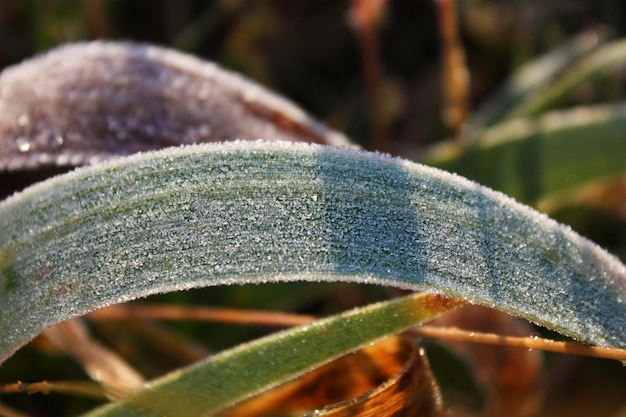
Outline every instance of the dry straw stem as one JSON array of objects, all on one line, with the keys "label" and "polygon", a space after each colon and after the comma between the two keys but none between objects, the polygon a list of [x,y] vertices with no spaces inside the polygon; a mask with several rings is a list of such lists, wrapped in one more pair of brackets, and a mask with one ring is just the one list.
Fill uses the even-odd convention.
[{"label": "dry straw stem", "polygon": [[[205,321],[238,324],[284,327],[303,325],[318,320],[316,316],[275,311],[228,309],[209,307],[199,307],[160,305],[116,305],[90,314],[86,317],[91,320],[124,320],[128,319],[181,320]],[[626,350],[585,345],[577,342],[565,341],[559,341],[533,336],[524,337],[510,336],[466,330],[457,328],[422,325],[413,329],[412,332],[422,337],[462,342],[487,344],[593,357],[622,361],[626,361]]]},{"label": "dry straw stem", "polygon": [[412,332],[423,337],[448,340],[451,341],[477,343],[487,344],[510,347],[515,347],[533,350],[539,350],[566,354],[570,354],[622,361],[626,361],[626,350],[593,346],[587,346],[576,342],[562,341],[556,341],[549,339],[532,336],[526,337],[502,336],[502,335],[470,331],[454,328],[443,328],[426,325],[413,329]]},{"label": "dry straw stem", "polygon": [[469,110],[469,101],[470,79],[469,72],[467,67],[464,49],[460,41],[455,0],[435,0],[439,10],[440,22],[440,32],[443,54],[444,103],[443,119],[446,124],[453,129],[455,138],[458,144],[462,144],[463,138],[462,127]]}]

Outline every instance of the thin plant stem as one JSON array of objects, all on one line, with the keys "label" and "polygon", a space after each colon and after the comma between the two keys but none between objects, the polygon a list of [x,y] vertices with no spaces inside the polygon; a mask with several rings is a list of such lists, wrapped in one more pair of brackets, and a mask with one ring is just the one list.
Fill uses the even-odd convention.
[{"label": "thin plant stem", "polygon": [[483,333],[447,327],[443,328],[432,326],[421,326],[412,330],[412,332],[423,337],[437,339],[443,339],[451,341],[477,343],[520,348],[553,352],[565,354],[570,354],[623,361],[626,361],[626,350],[621,349],[593,346],[588,346],[577,342],[563,341],[556,341],[549,339],[532,336],[526,337],[503,336],[491,333]]},{"label": "thin plant stem", "polygon": [[[192,320],[282,327],[286,327],[306,324],[318,319],[314,316],[268,311],[227,309],[208,307],[182,307],[176,306],[135,304],[136,305],[117,305],[90,314],[86,317],[91,320],[120,320],[132,318],[147,318],[163,320]],[[517,337],[471,331],[455,328],[424,325],[411,330],[422,337],[462,342],[478,343],[570,354],[623,361],[626,361],[626,350],[621,349],[583,345],[577,342],[559,341],[531,336],[525,337]]]},{"label": "thin plant stem", "polygon": [[98,400],[107,400],[108,398],[105,388],[98,383],[89,381],[62,381],[50,382],[46,380],[32,383],[18,382],[4,385],[0,385],[0,395],[7,394],[21,393],[34,394],[38,393],[47,395],[53,393],[77,395]]},{"label": "thin plant stem", "polygon": [[273,311],[245,310],[209,307],[187,307],[163,305],[148,305],[144,304],[126,305],[122,304],[111,306],[105,309],[94,312],[86,316],[89,320],[123,320],[131,318],[170,320],[186,320],[207,321],[224,323],[284,327],[294,326],[309,323],[317,319],[314,315],[299,315]]},{"label": "thin plant stem", "polygon": [[361,51],[363,77],[365,85],[369,112],[371,132],[370,147],[381,152],[391,152],[391,135],[389,123],[383,116],[382,107],[384,103],[384,71],[381,56],[381,49],[378,30],[383,16],[387,7],[387,0],[353,0],[351,6],[351,22]]},{"label": "thin plant stem", "polygon": [[465,51],[460,40],[455,5],[455,0],[435,0],[439,13],[439,22],[443,62],[444,103],[443,118],[445,123],[453,130],[456,141],[459,145],[463,144],[463,124],[468,113],[470,81],[469,73],[466,63]]}]

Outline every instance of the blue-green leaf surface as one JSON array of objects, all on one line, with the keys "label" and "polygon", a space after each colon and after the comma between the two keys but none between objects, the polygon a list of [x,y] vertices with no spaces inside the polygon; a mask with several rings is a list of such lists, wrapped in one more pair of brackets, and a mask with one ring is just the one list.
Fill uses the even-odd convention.
[{"label": "blue-green leaf surface", "polygon": [[626,348],[626,268],[617,259],[590,242],[544,216],[478,184],[444,172],[386,156],[352,150],[299,144],[237,142],[226,144],[181,148],[134,156],[71,173],[40,183],[0,204],[0,361],[6,358],[45,327],[98,308],[155,293],[222,284],[300,280],[374,283],[412,289],[427,289],[507,311],[586,342]]}]

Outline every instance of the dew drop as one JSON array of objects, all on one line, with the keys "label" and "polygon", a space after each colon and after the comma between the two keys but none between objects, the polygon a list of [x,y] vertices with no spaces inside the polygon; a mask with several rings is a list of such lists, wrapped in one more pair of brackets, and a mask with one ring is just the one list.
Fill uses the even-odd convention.
[{"label": "dew drop", "polygon": [[29,152],[31,148],[31,143],[26,139],[22,137],[18,137],[16,141],[17,145],[19,151],[23,153]]}]

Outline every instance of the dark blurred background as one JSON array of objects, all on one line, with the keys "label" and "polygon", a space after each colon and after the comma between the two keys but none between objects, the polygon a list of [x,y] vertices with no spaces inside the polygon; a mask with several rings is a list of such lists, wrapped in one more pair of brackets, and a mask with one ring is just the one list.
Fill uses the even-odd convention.
[{"label": "dark blurred background", "polygon": [[[174,48],[218,62],[230,69],[238,71],[294,100],[309,112],[349,135],[354,141],[372,149],[371,118],[383,119],[393,143],[387,150],[399,154],[407,154],[424,145],[451,135],[440,119],[442,85],[438,11],[434,0],[394,0],[386,2],[376,27],[383,93],[374,107],[368,104],[362,52],[350,17],[359,1],[315,0],[269,0],[261,1],[227,0],[204,1],[198,0],[87,0],[0,0],[0,67],[10,65],[62,43],[101,38],[154,43]],[[465,0],[458,3],[461,38],[466,49],[472,85],[471,102],[477,104],[501,83],[504,77],[521,64],[561,43],[573,34],[605,24],[619,37],[625,30],[626,4],[619,0],[530,0]]]}]

